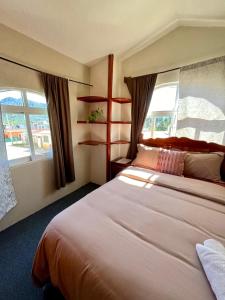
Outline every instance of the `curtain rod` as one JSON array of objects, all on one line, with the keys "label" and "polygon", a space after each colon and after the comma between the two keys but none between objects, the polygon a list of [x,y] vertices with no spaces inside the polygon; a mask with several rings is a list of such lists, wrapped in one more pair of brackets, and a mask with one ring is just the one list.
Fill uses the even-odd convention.
[{"label": "curtain rod", "polygon": [[157,73],[157,74],[161,74],[166,73],[172,71],[178,70],[182,68],[183,67],[178,67],[170,69],[164,71],[158,72]]},{"label": "curtain rod", "polygon": [[[5,57],[0,56],[0,59],[14,64],[28,69],[31,70],[41,73],[42,73],[42,71],[38,69],[25,65],[21,63],[16,62],[12,60],[4,58]],[[64,77],[63,78],[67,79],[71,82],[74,82],[75,83],[84,85],[92,87],[93,85],[83,82],[74,80],[69,78],[69,79]],[[54,74],[47,73],[47,74],[52,75]]]},{"label": "curtain rod", "polygon": [[[219,57],[218,57],[202,61],[196,63],[190,64],[187,65],[174,68],[165,70],[163,71],[147,74],[147,75],[156,74],[161,74],[166,73],[172,71],[178,70],[182,68],[184,68],[191,67],[191,66],[207,62],[211,63],[218,60],[222,59],[223,61],[225,58],[225,56],[221,56]],[[141,75],[137,77],[145,76],[146,75]],[[124,81],[125,79],[126,78],[128,77],[124,77]]]},{"label": "curtain rod", "polygon": [[[178,70],[182,68],[183,67],[177,67],[175,68],[174,68],[158,72],[148,74],[144,75],[137,76],[137,77],[148,76],[146,75],[158,74],[156,75],[166,73],[172,71]],[[124,82],[126,83],[127,78],[130,78],[126,76],[125,78],[124,76]]]}]

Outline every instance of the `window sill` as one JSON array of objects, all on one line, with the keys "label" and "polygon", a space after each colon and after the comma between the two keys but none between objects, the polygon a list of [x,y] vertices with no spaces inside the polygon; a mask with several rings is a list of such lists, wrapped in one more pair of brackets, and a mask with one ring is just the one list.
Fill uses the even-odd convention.
[{"label": "window sill", "polygon": [[10,170],[12,167],[12,169],[23,166],[28,164],[32,164],[40,161],[49,161],[53,159],[52,155],[39,155],[41,156],[36,156],[35,159],[31,159],[31,157],[28,157],[17,159],[10,161],[9,162]]}]

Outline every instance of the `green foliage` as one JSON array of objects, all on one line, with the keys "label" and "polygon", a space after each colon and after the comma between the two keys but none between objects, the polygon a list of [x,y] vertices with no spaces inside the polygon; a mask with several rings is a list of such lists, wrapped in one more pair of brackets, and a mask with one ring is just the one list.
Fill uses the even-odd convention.
[{"label": "green foliage", "polygon": [[155,126],[155,130],[158,131],[167,131],[169,126],[170,126],[171,122],[171,117],[167,116],[162,117],[164,116],[160,117],[156,117]]},{"label": "green foliage", "polygon": [[154,131],[167,131],[169,126],[171,125],[172,120],[170,116],[162,116],[154,117],[148,116],[145,121],[143,130],[146,131],[150,131],[153,125],[152,122],[154,122]]},{"label": "green foliage", "polygon": [[103,117],[103,110],[99,108],[95,109],[97,110],[92,111],[88,117],[88,121],[91,122],[96,122],[97,120],[101,120]]}]

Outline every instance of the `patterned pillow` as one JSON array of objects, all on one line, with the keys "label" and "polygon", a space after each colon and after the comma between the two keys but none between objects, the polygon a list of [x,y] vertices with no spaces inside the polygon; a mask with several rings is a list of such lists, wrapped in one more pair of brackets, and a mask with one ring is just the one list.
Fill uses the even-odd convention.
[{"label": "patterned pillow", "polygon": [[179,176],[181,176],[183,175],[184,167],[184,162],[187,152],[183,151],[178,151],[165,149],[161,149],[158,161],[157,170],[159,170],[161,172]]},{"label": "patterned pillow", "polygon": [[132,162],[132,165],[135,166],[151,169],[161,172],[175,175],[179,176],[183,176],[184,164],[184,160],[187,152],[181,151],[169,150],[160,148],[144,146],[146,145],[141,145],[138,145],[138,151],[136,159]]}]

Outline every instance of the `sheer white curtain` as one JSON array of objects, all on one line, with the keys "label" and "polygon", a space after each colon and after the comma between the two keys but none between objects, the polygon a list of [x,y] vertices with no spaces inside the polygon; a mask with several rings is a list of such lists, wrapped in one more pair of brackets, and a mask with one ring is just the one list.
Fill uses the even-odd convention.
[{"label": "sheer white curtain", "polygon": [[182,68],[180,72],[179,85],[178,114],[177,112],[177,130],[176,135],[179,137],[187,137],[199,140],[203,140],[220,144],[225,144],[225,57],[214,59]]},{"label": "sheer white curtain", "polygon": [[8,162],[6,148],[4,138],[3,127],[1,109],[1,104],[0,107],[0,220],[3,218],[6,213],[16,205],[16,199],[11,176]]}]

